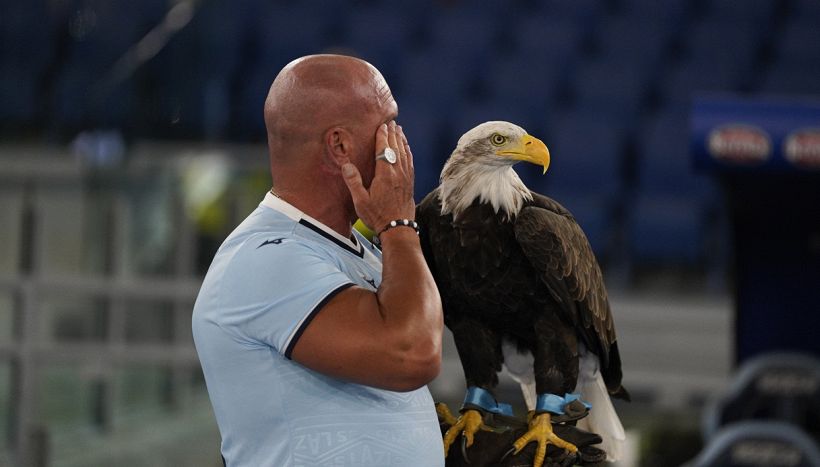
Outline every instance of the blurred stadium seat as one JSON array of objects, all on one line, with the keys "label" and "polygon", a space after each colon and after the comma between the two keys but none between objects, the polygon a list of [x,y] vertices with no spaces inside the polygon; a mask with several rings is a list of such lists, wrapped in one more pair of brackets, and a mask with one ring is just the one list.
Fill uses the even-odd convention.
[{"label": "blurred stadium seat", "polygon": [[820,451],[811,438],[801,431],[790,425],[772,422],[745,422],[729,426],[715,435],[697,458],[682,467],[751,467],[764,466],[820,467]]},{"label": "blurred stadium seat", "polygon": [[388,9],[383,8],[352,11],[348,16],[345,37],[343,44],[358,56],[372,63],[376,64],[389,83],[393,82],[397,74],[400,58],[412,48],[411,38],[413,33],[412,25],[405,21],[404,17]]},{"label": "blurred stadium seat", "polygon": [[791,0],[790,4],[791,10],[791,17],[796,18],[802,18],[809,20],[820,21],[820,3],[813,0]]},{"label": "blurred stadium seat", "polygon": [[739,22],[732,23],[712,18],[697,23],[684,35],[685,39],[684,49],[687,57],[702,64],[704,73],[711,72],[712,68],[726,69],[731,75],[734,87],[743,86],[752,77],[757,55],[763,39],[761,31],[752,24]]},{"label": "blurred stadium seat", "polygon": [[743,23],[764,31],[768,29],[769,22],[776,18],[776,11],[778,7],[778,2],[770,0],[745,0],[741,3],[734,0],[710,0],[707,2],[703,2],[706,12],[707,17],[723,23]]},{"label": "blurred stadium seat", "polygon": [[719,92],[733,89],[736,79],[733,69],[704,60],[689,58],[678,63],[667,71],[660,83],[658,91],[658,97],[661,105],[672,110],[683,112],[687,111],[694,95],[700,92]]},{"label": "blurred stadium seat", "polygon": [[[251,0],[197,2],[193,20],[172,36],[166,46],[132,75],[107,87],[103,79],[116,60],[162,20],[172,3],[167,0],[128,1],[74,0],[63,2],[3,2],[0,91],[0,125],[8,131],[20,125],[35,125],[67,136],[85,127],[118,127],[127,137],[228,139],[261,142],[265,136],[261,108],[270,83],[281,67],[297,56],[327,51],[355,54],[369,60],[384,72],[402,109],[402,115],[418,153],[431,153],[430,166],[420,169],[419,186],[423,191],[435,185],[442,164],[460,132],[482,120],[507,118],[543,138],[555,154],[553,173],[545,178],[521,171],[526,182],[577,201],[579,217],[605,231],[625,222],[638,237],[653,238],[666,228],[683,240],[676,255],[688,262],[697,254],[690,239],[709,237],[710,224],[701,221],[701,205],[714,195],[683,187],[676,193],[651,191],[646,180],[670,177],[669,187],[688,177],[688,166],[670,167],[655,155],[666,146],[684,160],[686,149],[679,129],[665,122],[670,114],[684,115],[695,92],[747,92],[820,96],[820,39],[816,25],[820,10],[814,0],[736,2],[731,0],[615,0],[495,1],[476,4],[430,0],[410,4],[396,0],[269,1]],[[629,185],[636,196],[622,196]]]},{"label": "blurred stadium seat", "polygon": [[715,397],[707,407],[703,417],[703,434],[706,439],[711,438],[722,428],[738,422],[754,420],[763,421],[777,421],[790,424],[803,431],[820,443],[820,359],[812,355],[786,352],[761,354],[744,362],[737,372],[730,387],[726,393]]},{"label": "blurred stadium seat", "polygon": [[6,0],[1,3],[0,16],[0,121],[9,124],[31,124],[38,115],[41,106],[39,93],[46,71],[54,57],[54,39],[46,4],[42,1],[30,2],[15,2]]},{"label": "blurred stadium seat", "polygon": [[820,27],[818,27],[818,18],[798,17],[788,21],[777,43],[775,54],[775,60],[790,63],[802,62],[806,64],[817,63],[820,59]]},{"label": "blurred stadium seat", "polygon": [[410,100],[436,108],[437,113],[446,118],[452,117],[457,114],[456,107],[469,99],[475,99],[475,91],[478,86],[479,78],[475,72],[470,70],[470,62],[461,62],[435,50],[411,53],[402,58],[399,74],[399,82],[391,85],[395,91],[396,95],[400,95],[406,100]]},{"label": "blurred stadium seat", "polygon": [[641,111],[647,103],[653,70],[647,67],[632,66],[627,62],[617,59],[607,57],[586,62],[581,65],[572,83],[574,88],[573,92],[575,104],[579,110],[590,118],[602,120],[607,119],[611,125],[626,133],[633,131]]},{"label": "blurred stadium seat", "polygon": [[675,264],[689,267],[703,264],[710,229],[709,214],[715,196],[711,180],[693,173],[689,156],[688,115],[684,112],[668,112],[651,119],[641,135],[638,144],[639,150],[635,188],[631,196],[633,201],[627,215],[627,226],[630,257],[638,264]]},{"label": "blurred stadium seat", "polygon": [[547,2],[535,2],[545,15],[561,18],[569,19],[577,23],[578,26],[585,29],[594,27],[604,14],[604,3],[594,0],[555,0]]},{"label": "blurred stadium seat", "polygon": [[[560,63],[568,61],[576,56],[580,52],[586,32],[569,19],[550,16],[532,16],[526,12],[521,12],[521,15],[515,18],[516,26],[512,32],[512,40],[519,54],[532,60],[552,59]],[[510,51],[504,51],[502,56],[507,57]]]},{"label": "blurred stadium seat", "polygon": [[780,63],[766,72],[763,76],[756,92],[762,94],[785,95],[796,97],[820,98],[820,62],[801,62]]},{"label": "blurred stadium seat", "polygon": [[660,21],[647,22],[644,16],[623,16],[611,19],[605,22],[599,30],[596,48],[597,53],[609,62],[618,61],[645,74],[655,74],[665,58],[665,54],[670,44],[672,30]]},{"label": "blurred stadium seat", "polygon": [[439,144],[442,136],[442,121],[433,108],[418,104],[409,100],[400,100],[398,121],[409,141],[414,158],[415,178],[415,193],[416,201],[420,201],[428,193],[438,186],[440,173],[444,163],[456,145],[443,147]]},{"label": "blurred stadium seat", "polygon": [[550,120],[548,146],[552,155],[550,169],[546,177],[546,184],[534,189],[554,198],[570,210],[586,233],[595,252],[604,260],[609,255],[615,230],[615,214],[623,200],[623,163],[622,158],[623,136],[617,126],[579,112],[567,112],[554,115]]}]

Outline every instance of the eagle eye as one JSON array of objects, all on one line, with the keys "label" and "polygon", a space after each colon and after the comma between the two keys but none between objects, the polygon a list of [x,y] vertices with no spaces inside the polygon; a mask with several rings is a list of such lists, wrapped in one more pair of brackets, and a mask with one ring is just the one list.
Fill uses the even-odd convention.
[{"label": "eagle eye", "polygon": [[506,137],[500,134],[496,133],[490,137],[490,139],[491,143],[496,146],[500,146],[506,143],[507,139]]}]

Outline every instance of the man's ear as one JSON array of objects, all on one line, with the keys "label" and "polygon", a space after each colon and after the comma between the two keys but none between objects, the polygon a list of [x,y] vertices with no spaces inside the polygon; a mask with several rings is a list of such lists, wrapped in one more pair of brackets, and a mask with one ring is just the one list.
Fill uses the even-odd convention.
[{"label": "man's ear", "polygon": [[325,141],[326,153],[329,157],[329,163],[337,169],[346,163],[350,162],[350,158],[354,151],[353,142],[353,135],[347,130],[341,127],[331,127],[325,134]]}]

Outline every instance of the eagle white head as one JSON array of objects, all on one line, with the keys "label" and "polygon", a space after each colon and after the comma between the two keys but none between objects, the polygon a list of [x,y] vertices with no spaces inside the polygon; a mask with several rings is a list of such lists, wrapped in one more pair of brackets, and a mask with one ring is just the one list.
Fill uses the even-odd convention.
[{"label": "eagle white head", "polygon": [[530,135],[521,127],[511,123],[502,121],[490,121],[481,124],[465,133],[459,140],[455,149],[446,163],[441,174],[440,195],[443,215],[452,213],[455,218],[477,199],[492,205],[496,213],[502,213],[506,220],[514,217],[521,209],[525,200],[532,200],[532,195],[513,169],[513,165],[521,161],[531,162],[543,166],[545,173],[550,163],[550,154],[545,144],[540,140]]}]

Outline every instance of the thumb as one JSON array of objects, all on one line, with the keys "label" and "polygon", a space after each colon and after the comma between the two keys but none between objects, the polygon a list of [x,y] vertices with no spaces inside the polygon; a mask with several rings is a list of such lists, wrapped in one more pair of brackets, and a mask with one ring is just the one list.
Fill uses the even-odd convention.
[{"label": "thumb", "polygon": [[360,202],[368,197],[368,193],[364,187],[362,181],[361,176],[357,168],[351,163],[347,161],[341,168],[343,179],[347,187],[351,194],[354,205],[358,205]]}]

